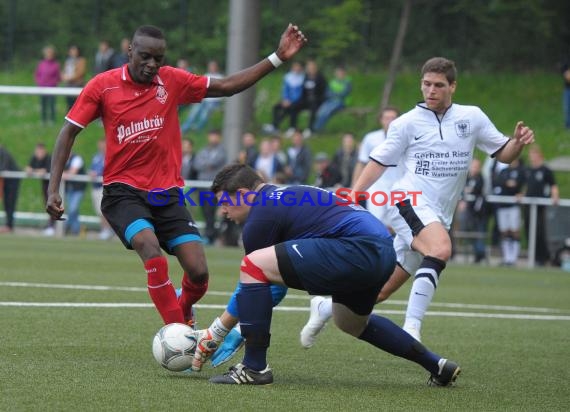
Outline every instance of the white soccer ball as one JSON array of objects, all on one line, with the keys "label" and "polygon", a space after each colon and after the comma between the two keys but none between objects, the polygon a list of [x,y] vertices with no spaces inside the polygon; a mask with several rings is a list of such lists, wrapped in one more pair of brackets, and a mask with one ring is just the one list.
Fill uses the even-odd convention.
[{"label": "white soccer ball", "polygon": [[197,341],[194,330],[190,326],[180,323],[174,323],[163,326],[157,333],[154,338],[152,347],[153,355],[157,362],[165,368],[171,371],[179,372],[190,368],[194,354],[196,349]]}]

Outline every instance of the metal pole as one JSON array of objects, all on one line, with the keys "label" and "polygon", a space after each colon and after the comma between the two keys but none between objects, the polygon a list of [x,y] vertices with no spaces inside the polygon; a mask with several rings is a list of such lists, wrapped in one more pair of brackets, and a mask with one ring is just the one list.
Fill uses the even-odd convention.
[{"label": "metal pole", "polygon": [[[230,0],[230,18],[228,34],[227,61],[226,74],[233,74],[256,63],[259,59],[259,37],[260,11],[259,0]],[[252,120],[255,90],[251,88],[226,99],[225,105],[223,133],[225,147],[230,161],[237,159],[241,137]]]},{"label": "metal pole", "polygon": [[529,268],[534,268],[535,264],[536,237],[537,227],[537,211],[538,205],[534,203],[529,205],[530,208],[529,219],[528,248],[528,261],[527,263]]}]

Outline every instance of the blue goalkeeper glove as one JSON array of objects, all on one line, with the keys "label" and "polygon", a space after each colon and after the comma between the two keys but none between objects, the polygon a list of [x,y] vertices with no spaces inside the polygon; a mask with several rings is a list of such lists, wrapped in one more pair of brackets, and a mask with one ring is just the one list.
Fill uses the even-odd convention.
[{"label": "blue goalkeeper glove", "polygon": [[235,354],[239,351],[244,344],[244,339],[240,333],[234,328],[228,333],[221,345],[214,353],[211,357],[211,363],[214,368],[232,359]]}]

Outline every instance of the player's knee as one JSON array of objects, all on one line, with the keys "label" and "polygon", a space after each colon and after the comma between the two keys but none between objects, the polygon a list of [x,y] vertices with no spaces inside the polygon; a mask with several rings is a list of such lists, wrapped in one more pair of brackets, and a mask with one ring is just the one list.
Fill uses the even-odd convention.
[{"label": "player's knee", "polygon": [[133,249],[137,252],[143,261],[146,261],[153,258],[158,257],[162,255],[161,251],[160,246],[157,241],[155,242],[148,238],[144,237],[135,236],[131,241],[131,245]]},{"label": "player's knee", "polygon": [[253,263],[247,255],[242,260],[240,267],[240,281],[245,282],[250,282],[252,278],[262,283],[271,283],[262,269]]},{"label": "player's knee", "polygon": [[452,250],[451,243],[449,242],[450,243],[445,242],[445,243],[434,245],[430,248],[430,251],[425,255],[428,255],[446,262],[450,259]]},{"label": "player's knee", "polygon": [[342,331],[350,335],[355,337],[359,337],[365,329],[366,325],[366,321],[361,321],[360,319],[354,318],[349,319],[345,317],[333,316],[334,322],[337,327]]}]

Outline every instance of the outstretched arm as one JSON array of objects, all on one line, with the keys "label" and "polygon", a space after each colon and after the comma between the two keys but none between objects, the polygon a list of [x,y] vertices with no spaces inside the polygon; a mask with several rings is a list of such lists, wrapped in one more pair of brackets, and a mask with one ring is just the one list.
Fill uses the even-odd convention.
[{"label": "outstretched arm", "polygon": [[525,146],[534,143],[534,132],[521,121],[517,122],[513,136],[501,150],[496,155],[496,157],[500,162],[509,164],[514,160],[519,157],[522,151]]},{"label": "outstretched arm", "polygon": [[308,40],[297,26],[290,24],[282,35],[276,52],[269,57],[264,59],[256,64],[239,72],[222,79],[217,79],[211,78],[206,97],[213,97],[230,96],[240,92],[250,87],[281,64],[283,62],[288,60],[296,54],[304,45]]},{"label": "outstretched arm", "polygon": [[61,130],[58,136],[52,156],[52,161],[50,171],[50,177],[48,189],[48,198],[46,206],[46,211],[52,218],[59,219],[63,213],[62,200],[59,194],[59,188],[64,167],[69,157],[75,138],[82,128],[66,121]]}]

